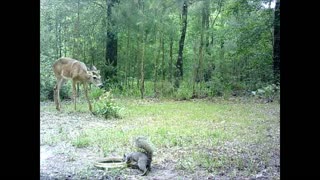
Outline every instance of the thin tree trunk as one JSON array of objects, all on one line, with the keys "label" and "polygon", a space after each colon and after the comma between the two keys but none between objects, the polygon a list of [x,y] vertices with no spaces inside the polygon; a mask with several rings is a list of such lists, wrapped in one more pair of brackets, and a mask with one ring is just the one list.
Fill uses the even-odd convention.
[{"label": "thin tree trunk", "polygon": [[[218,17],[221,12],[222,6],[222,1],[224,0],[220,0],[219,3],[219,7],[218,12],[216,16],[212,21],[211,26],[211,28],[213,28],[216,21]],[[211,44],[213,44],[214,35],[212,32],[211,37]]]},{"label": "thin tree trunk", "polygon": [[67,55],[67,38],[65,37],[67,37],[66,33],[67,35],[67,26],[68,25],[64,24],[64,57],[68,56]]},{"label": "thin tree trunk", "polygon": [[59,41],[58,26],[58,17],[54,17],[56,18],[55,21],[55,47],[56,55],[55,53],[56,58],[59,58]]},{"label": "thin tree trunk", "polygon": [[125,79],[126,87],[128,87],[128,78],[126,77],[130,76],[130,68],[131,70],[130,65],[130,34],[129,25],[127,28],[127,35],[128,33],[127,42],[127,49],[126,54],[127,52],[127,58],[126,56],[127,61],[125,63]]},{"label": "thin tree trunk", "polygon": [[79,59],[79,45],[77,41],[79,40],[79,35],[80,35],[79,31],[80,15],[80,0],[78,0],[77,3],[77,21],[76,21],[74,26],[73,41],[73,47],[72,54],[73,58],[78,59]]},{"label": "thin tree trunk", "polygon": [[[154,91],[155,95],[157,93],[157,89],[158,75],[158,61],[160,54],[160,48],[161,38],[159,38],[160,42],[159,44],[158,53],[155,58],[154,73]],[[155,41],[156,43],[157,34],[155,36]]]},{"label": "thin tree trunk", "polygon": [[162,75],[161,88],[163,92],[164,84],[163,86],[165,79],[165,71],[166,73],[165,68],[164,53],[164,45],[163,34],[161,34],[161,39],[160,43],[161,41],[162,56],[162,67],[161,65],[162,69],[161,67]]},{"label": "thin tree trunk", "polygon": [[205,48],[205,52],[209,54],[210,56],[209,48],[208,50],[209,44],[209,34],[208,32],[210,24],[209,22],[210,8],[209,9],[210,5],[210,2],[207,0],[204,3],[203,12],[204,10],[203,14],[203,18],[205,31],[204,34]]},{"label": "thin tree trunk", "polygon": [[59,57],[62,57],[62,38],[61,27],[62,29],[61,25],[60,23],[58,30],[59,29],[58,33],[59,31]]},{"label": "thin tree trunk", "polygon": [[174,86],[179,87],[179,81],[183,79],[183,52],[185,37],[186,36],[187,22],[188,4],[188,0],[185,0],[183,4],[182,11],[182,21],[181,36],[179,42],[178,58],[177,61],[176,66],[177,70],[175,74],[176,80],[178,82],[174,84],[176,85]]},{"label": "thin tree trunk", "polygon": [[198,73],[199,82],[202,82],[203,76],[202,72],[203,70],[203,53],[204,37],[204,33],[206,21],[206,13],[205,6],[202,10],[202,23],[200,35],[200,39],[199,54],[198,71],[197,75]]},{"label": "thin tree trunk", "polygon": [[[140,89],[140,84],[141,72],[137,69],[139,69],[138,62],[138,57],[140,56],[141,52],[139,51],[141,48],[140,49],[140,44],[139,42],[143,40],[138,39],[137,41],[137,45],[136,49],[138,50],[136,54],[135,59],[135,61],[137,65],[136,69],[137,75],[137,88]],[[141,61],[140,63],[140,69],[141,67]]]},{"label": "thin tree trunk", "polygon": [[83,46],[83,59],[87,64],[86,59],[87,59],[86,56],[86,49],[85,45],[86,45],[84,41]]},{"label": "thin tree trunk", "polygon": [[198,68],[196,64],[198,63],[196,63],[197,59],[196,50],[197,52],[196,47],[196,46],[195,44],[193,48],[194,60],[194,68],[193,77],[192,92],[192,98],[195,98],[196,96],[196,89],[195,89],[197,78],[197,76],[198,72],[197,74]]},{"label": "thin tree trunk", "polygon": [[[145,44],[146,42],[144,36],[144,31],[142,34],[142,49],[141,64],[140,68],[141,78],[140,87],[141,99],[144,99],[144,91],[145,93],[144,84],[144,60],[145,48]],[[146,37],[147,39],[147,35],[146,33]]]},{"label": "thin tree trunk", "polygon": [[173,81],[173,59],[172,55],[173,51],[172,53],[173,49],[173,39],[174,38],[170,37],[169,52],[170,59],[169,66],[169,74],[170,72],[169,77],[169,79],[172,85]]}]

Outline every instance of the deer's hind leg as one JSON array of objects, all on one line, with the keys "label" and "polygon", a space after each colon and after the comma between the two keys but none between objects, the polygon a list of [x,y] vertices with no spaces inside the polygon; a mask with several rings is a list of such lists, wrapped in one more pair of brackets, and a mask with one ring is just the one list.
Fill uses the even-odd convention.
[{"label": "deer's hind leg", "polygon": [[65,82],[66,80],[62,78],[58,78],[60,79],[57,79],[57,82],[54,88],[54,99],[56,106],[56,108],[59,112],[61,108],[60,94],[60,91],[61,87]]},{"label": "deer's hind leg", "polygon": [[77,90],[76,86],[77,82],[76,81],[72,81],[72,91],[73,95],[74,109],[76,112],[76,104]]}]

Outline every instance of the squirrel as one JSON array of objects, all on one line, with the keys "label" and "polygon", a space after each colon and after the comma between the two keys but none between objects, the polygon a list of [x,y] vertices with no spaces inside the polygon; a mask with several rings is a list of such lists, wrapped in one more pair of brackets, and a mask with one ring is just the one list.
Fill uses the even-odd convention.
[{"label": "squirrel", "polygon": [[153,153],[153,149],[150,144],[144,137],[139,137],[135,139],[135,146],[144,150],[144,152],[133,152],[126,154],[124,154],[123,161],[128,165],[132,167],[140,169],[140,170],[144,172],[140,175],[143,176],[147,175],[148,171],[151,171],[151,164]]}]

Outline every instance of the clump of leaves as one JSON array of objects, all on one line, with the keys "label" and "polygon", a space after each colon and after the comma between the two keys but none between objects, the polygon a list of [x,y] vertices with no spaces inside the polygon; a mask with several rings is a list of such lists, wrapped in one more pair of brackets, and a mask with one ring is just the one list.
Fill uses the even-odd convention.
[{"label": "clump of leaves", "polygon": [[96,100],[93,102],[94,112],[97,115],[101,115],[105,117],[106,119],[112,117],[117,118],[121,118],[120,113],[122,109],[122,108],[115,103],[111,93],[110,91],[106,91]]}]

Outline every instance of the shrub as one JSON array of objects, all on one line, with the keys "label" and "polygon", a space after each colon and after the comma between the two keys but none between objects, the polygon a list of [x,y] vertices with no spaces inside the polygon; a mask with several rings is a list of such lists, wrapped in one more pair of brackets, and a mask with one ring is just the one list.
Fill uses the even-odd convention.
[{"label": "shrub", "polygon": [[95,114],[104,116],[106,119],[111,117],[120,118],[120,113],[122,109],[115,103],[112,97],[112,95],[110,91],[106,91],[97,99],[99,100],[94,100],[93,105]]}]

